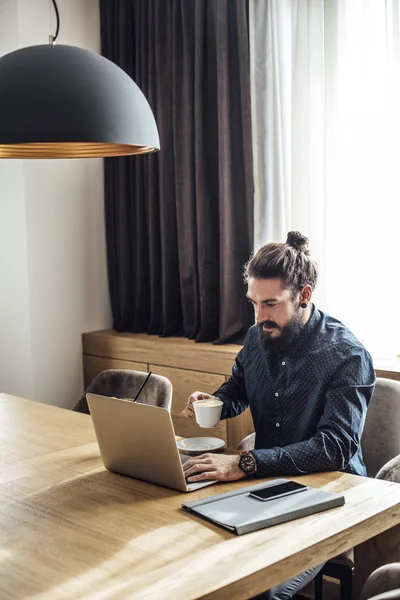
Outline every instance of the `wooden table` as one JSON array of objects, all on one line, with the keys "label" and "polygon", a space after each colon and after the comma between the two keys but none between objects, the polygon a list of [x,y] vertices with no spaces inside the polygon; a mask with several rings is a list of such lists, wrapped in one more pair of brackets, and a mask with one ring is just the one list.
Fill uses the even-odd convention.
[{"label": "wooden table", "polygon": [[[188,495],[104,471],[89,416],[2,394],[0,399],[0,598],[9,600],[27,598],[54,600],[72,598],[120,599],[124,598],[190,600],[201,598],[214,599],[245,599],[341,552],[355,546],[359,585],[371,570],[382,563],[400,559],[400,485],[341,473],[325,473],[296,478],[310,485],[345,494],[346,506],[239,537],[184,512],[179,506]],[[190,494],[191,500],[250,484],[244,481],[231,484],[217,484]]]}]

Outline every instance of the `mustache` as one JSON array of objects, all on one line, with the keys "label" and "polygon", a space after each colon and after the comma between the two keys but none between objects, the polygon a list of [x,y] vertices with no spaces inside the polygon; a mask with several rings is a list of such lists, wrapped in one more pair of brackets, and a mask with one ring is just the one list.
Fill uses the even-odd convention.
[{"label": "mustache", "polygon": [[275,322],[266,320],[260,323],[258,323],[258,325],[262,330],[264,326],[268,328],[275,328],[279,330],[282,328]]}]

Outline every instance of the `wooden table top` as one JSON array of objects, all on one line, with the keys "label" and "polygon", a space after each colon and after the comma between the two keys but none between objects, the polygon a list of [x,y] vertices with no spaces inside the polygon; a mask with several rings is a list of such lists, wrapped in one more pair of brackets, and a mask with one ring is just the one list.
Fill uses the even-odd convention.
[{"label": "wooden table top", "polygon": [[[181,510],[181,504],[189,495],[104,471],[89,416],[0,393],[0,598],[9,600],[27,598],[61,599],[72,598],[120,599],[125,598],[191,600],[202,598],[248,598],[303,570],[338,554],[400,523],[400,485],[337,472],[317,474],[295,478],[309,485],[344,494],[347,503],[342,507],[239,537],[199,519]],[[189,494],[191,500],[249,485],[249,480],[231,484],[217,484]]]}]

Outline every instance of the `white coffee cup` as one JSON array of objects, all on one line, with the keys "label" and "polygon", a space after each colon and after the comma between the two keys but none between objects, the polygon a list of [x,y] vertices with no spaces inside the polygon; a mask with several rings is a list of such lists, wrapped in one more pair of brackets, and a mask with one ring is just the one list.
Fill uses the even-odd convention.
[{"label": "white coffee cup", "polygon": [[193,406],[197,423],[200,427],[205,428],[211,428],[217,425],[220,419],[223,405],[222,401],[215,397],[210,398],[197,400],[193,402]]}]

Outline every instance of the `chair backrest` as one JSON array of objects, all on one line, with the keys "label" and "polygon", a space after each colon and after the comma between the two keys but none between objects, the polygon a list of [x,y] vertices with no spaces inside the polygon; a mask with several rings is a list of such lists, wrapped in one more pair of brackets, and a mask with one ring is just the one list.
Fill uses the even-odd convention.
[{"label": "chair backrest", "polygon": [[254,449],[255,445],[255,433],[253,432],[245,437],[238,445],[238,449],[242,451],[250,451]]},{"label": "chair backrest", "polygon": [[[136,394],[148,373],[131,370],[120,370],[114,369],[104,371],[95,376],[74,408],[75,411],[89,414],[89,411],[86,398],[86,393],[91,393],[106,396],[110,396],[118,398],[133,398]],[[146,385],[143,389],[139,397],[138,402],[162,407],[171,410],[172,396],[172,384],[168,378],[152,373]]]},{"label": "chair backrest", "polygon": [[375,477],[378,472],[384,464],[400,453],[400,382],[381,378],[377,378],[375,389],[368,408],[366,418],[364,429],[361,441],[363,456],[367,471],[368,477]]},{"label": "chair backrest", "polygon": [[400,483],[400,453],[398,455],[385,464],[378,472],[376,476],[377,479],[382,479],[387,481],[391,481],[396,483]]},{"label": "chair backrest", "polygon": [[373,600],[371,598],[385,600],[395,600],[400,599],[400,563],[398,562],[384,565],[375,570],[368,578],[363,587],[360,596],[360,600]]}]

